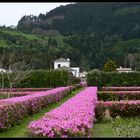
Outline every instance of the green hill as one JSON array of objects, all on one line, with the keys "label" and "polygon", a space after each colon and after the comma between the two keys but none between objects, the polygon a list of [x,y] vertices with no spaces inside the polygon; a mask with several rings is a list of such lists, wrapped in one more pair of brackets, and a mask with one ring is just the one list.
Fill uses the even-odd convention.
[{"label": "green hill", "polygon": [[[0,55],[2,55],[3,49],[6,45],[9,49],[7,53],[15,49],[19,55],[21,52],[29,61],[31,68],[36,69],[48,69],[53,68],[53,61],[59,57],[70,58],[71,62],[71,66],[79,66],[81,70],[90,70],[95,68],[102,69],[105,62],[109,59],[115,60],[118,66],[128,67],[132,67],[134,69],[140,70],[140,17],[139,19],[140,11],[140,2],[107,2],[103,3],[97,2],[92,3],[84,3],[70,4],[65,6],[61,6],[56,8],[45,14],[41,14],[38,16],[28,15],[30,16],[24,16],[19,20],[17,28],[15,30],[7,28],[0,28]],[[15,59],[20,59],[20,56]]]},{"label": "green hill", "polygon": [[80,34],[84,34],[84,35],[93,33],[97,35],[102,36],[103,38],[109,35],[116,35],[122,37],[123,39],[127,39],[138,38],[140,35],[140,17],[139,19],[140,11],[140,3],[138,2],[94,2],[90,3],[84,3],[70,4],[65,6],[61,6],[56,8],[45,14],[41,14],[38,16],[28,15],[30,16],[23,16],[18,23],[17,29],[23,31],[23,32],[41,34],[52,34],[50,33],[57,34],[65,35]]}]

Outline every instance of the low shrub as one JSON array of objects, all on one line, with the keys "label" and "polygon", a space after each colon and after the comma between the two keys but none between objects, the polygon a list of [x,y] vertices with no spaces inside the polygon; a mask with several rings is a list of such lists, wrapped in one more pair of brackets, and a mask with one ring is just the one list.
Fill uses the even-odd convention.
[{"label": "low shrub", "polygon": [[90,71],[87,75],[87,82],[89,86],[96,86],[94,85],[98,86],[98,87],[100,90],[102,86],[119,86],[117,87],[124,86],[140,86],[140,72],[125,73],[111,72],[101,72],[97,70],[93,70],[95,71]]},{"label": "low shrub", "polygon": [[31,122],[27,128],[27,134],[32,137],[52,137],[50,138],[57,137],[90,137],[91,135],[91,130],[93,126],[94,116],[94,111],[96,104],[97,100],[97,96],[96,91],[97,93],[97,88],[95,87],[89,87],[87,88],[67,101],[59,107],[54,109],[51,111],[45,114],[41,119],[34,121]]},{"label": "low shrub", "polygon": [[101,75],[101,71],[97,69],[95,69],[91,71],[87,74],[87,85],[90,86],[97,86],[99,90],[100,88],[101,90],[101,83],[102,79]]},{"label": "low shrub", "polygon": [[34,93],[29,95],[20,97],[16,97],[0,100],[0,131],[4,129],[6,129],[16,124],[19,124],[24,117],[30,115],[31,115],[40,111],[40,109],[48,105],[49,104],[53,103],[58,101],[69,93],[70,93],[70,87],[60,87],[51,90]]},{"label": "low shrub", "polygon": [[97,96],[98,94],[98,100],[109,101],[113,101],[128,100],[140,100],[140,91],[98,91]]},{"label": "low shrub", "polygon": [[109,109],[110,113],[111,118],[112,117],[115,117],[119,115],[119,116],[124,117],[128,117],[140,115],[140,100],[134,100],[136,101],[132,100],[128,101],[126,100],[122,100],[120,101],[108,101],[104,102],[102,101],[98,101],[97,105],[96,106],[95,113],[96,111],[96,118],[100,120],[102,120],[104,116],[104,113],[106,109]]}]

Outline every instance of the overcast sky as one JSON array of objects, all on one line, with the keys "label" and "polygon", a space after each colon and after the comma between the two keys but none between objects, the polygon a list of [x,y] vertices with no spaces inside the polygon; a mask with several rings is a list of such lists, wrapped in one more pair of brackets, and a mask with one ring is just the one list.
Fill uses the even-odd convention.
[{"label": "overcast sky", "polygon": [[61,5],[66,5],[71,3],[49,3],[45,2],[43,3],[0,3],[0,26],[4,25],[8,26],[12,25],[17,26],[18,22],[21,18],[22,16],[27,15],[33,14],[34,15],[38,16],[40,13],[45,14],[51,10],[55,8],[60,6]]}]

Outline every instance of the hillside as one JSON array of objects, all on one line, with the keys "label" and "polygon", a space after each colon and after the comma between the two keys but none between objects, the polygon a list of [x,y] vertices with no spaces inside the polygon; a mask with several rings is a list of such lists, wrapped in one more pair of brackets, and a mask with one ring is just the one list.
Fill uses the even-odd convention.
[{"label": "hillside", "polygon": [[[0,32],[0,56],[2,56],[4,48],[6,47],[7,49],[6,54],[7,52],[7,57],[12,51],[16,51],[17,55],[16,57],[17,61],[20,60],[21,56],[21,52],[28,61],[26,62],[30,63],[31,68],[34,69],[48,69],[53,68],[53,61],[59,57],[70,58],[71,62],[71,66],[80,66],[81,70],[90,70],[96,68],[102,69],[102,68],[104,64],[107,60],[109,58],[114,60],[117,62],[118,66],[120,65],[128,67],[130,66],[137,69],[140,69],[140,39],[135,39],[124,41],[116,39],[115,37],[109,38],[105,40],[100,40],[100,38],[96,36],[91,35],[79,36],[80,35],[64,36],[57,35],[49,36],[45,35],[45,36],[29,34],[22,33],[15,30],[3,29],[1,27]],[[5,59],[5,68],[8,62]]]},{"label": "hillside", "polygon": [[[139,19],[140,11],[140,3],[133,2],[129,3],[123,3],[125,2],[117,3],[101,3],[98,2],[94,3],[84,3],[70,4],[65,6],[61,6],[52,10],[45,14],[41,14],[37,17],[32,15],[22,17],[18,23],[17,29],[13,30],[6,28],[0,28],[0,54],[2,54],[4,46],[7,46],[9,49],[9,54],[11,50],[16,50],[18,54],[23,53],[28,60],[32,69],[49,69],[53,68],[53,61],[59,57],[70,58],[71,62],[71,66],[79,66],[81,70],[90,70],[95,68],[102,69],[105,62],[109,59],[115,60],[118,66],[128,67],[132,67],[134,69],[140,70],[140,17]],[[20,59],[20,55],[17,59]]]},{"label": "hillside", "polygon": [[84,3],[70,4],[65,6],[61,6],[56,8],[45,14],[40,14],[39,16],[35,16],[31,15],[22,17],[18,23],[17,29],[24,32],[28,33],[43,34],[59,34],[63,35],[82,34],[89,34],[93,33],[103,38],[104,38],[108,36],[116,35],[126,40],[126,39],[139,38],[140,34],[140,17],[139,19],[140,11],[140,3],[136,2],[103,2],[95,2],[91,3]]}]

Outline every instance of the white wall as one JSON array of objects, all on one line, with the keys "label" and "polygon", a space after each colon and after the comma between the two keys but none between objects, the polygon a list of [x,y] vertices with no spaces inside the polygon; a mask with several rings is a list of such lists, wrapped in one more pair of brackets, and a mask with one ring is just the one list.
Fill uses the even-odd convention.
[{"label": "white wall", "polygon": [[129,73],[134,71],[121,71],[121,70],[117,72],[122,73]]},{"label": "white wall", "polygon": [[[78,67],[71,67],[71,69],[76,70],[71,72],[77,77],[79,77],[80,68]],[[77,73],[74,73],[75,72]]]},{"label": "white wall", "polygon": [[69,67],[70,67],[70,62],[54,62],[54,69],[58,69],[58,64],[62,65],[60,67],[64,66]]},{"label": "white wall", "polygon": [[1,69],[0,67],[0,72],[8,72],[4,69]]}]

